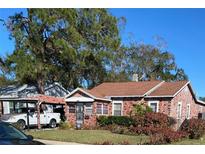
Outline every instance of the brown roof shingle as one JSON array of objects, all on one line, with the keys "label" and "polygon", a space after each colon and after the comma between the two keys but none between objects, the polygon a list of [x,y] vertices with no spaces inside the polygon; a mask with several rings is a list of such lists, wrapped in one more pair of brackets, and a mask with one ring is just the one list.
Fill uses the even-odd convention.
[{"label": "brown roof shingle", "polygon": [[93,88],[94,89],[89,90],[90,93],[94,95],[98,95],[99,97],[112,96],[142,96],[148,92],[150,90],[162,82],[160,81],[145,81],[141,82],[107,82],[103,83],[98,86]]},{"label": "brown roof shingle", "polygon": [[177,93],[180,89],[188,83],[188,81],[179,81],[177,82],[165,82],[155,90],[148,95],[149,97],[152,96],[172,96]]}]

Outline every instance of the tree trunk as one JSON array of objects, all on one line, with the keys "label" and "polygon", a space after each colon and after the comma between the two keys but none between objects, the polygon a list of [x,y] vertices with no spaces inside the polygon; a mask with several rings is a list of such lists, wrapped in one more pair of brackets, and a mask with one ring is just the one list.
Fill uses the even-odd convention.
[{"label": "tree trunk", "polygon": [[39,94],[45,94],[45,89],[44,88],[45,84],[42,76],[40,75],[37,80],[37,89]]}]

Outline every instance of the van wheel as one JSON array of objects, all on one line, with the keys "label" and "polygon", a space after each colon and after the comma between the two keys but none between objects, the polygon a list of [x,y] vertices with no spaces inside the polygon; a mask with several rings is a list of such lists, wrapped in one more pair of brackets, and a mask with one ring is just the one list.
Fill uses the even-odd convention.
[{"label": "van wheel", "polygon": [[24,120],[18,120],[17,123],[18,126],[17,127],[22,130],[24,130],[26,126],[26,124]]},{"label": "van wheel", "polygon": [[50,124],[49,122],[49,127],[52,128],[56,128],[57,124],[55,119],[51,119]]}]

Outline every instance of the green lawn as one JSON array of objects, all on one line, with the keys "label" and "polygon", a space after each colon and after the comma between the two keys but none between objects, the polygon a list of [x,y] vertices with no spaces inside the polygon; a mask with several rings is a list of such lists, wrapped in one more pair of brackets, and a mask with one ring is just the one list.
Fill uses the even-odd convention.
[{"label": "green lawn", "polygon": [[197,139],[185,139],[179,142],[172,143],[175,145],[205,145],[205,135],[203,138],[199,139],[195,140]]},{"label": "green lawn", "polygon": [[144,142],[148,141],[149,138],[148,137],[143,135],[139,136],[123,135],[118,134],[114,134],[109,131],[103,130],[42,130],[40,131],[32,131],[26,132],[26,134],[31,135],[35,138],[38,139],[43,139],[60,141],[69,142],[74,142],[78,143],[91,144],[102,143],[106,141],[107,141],[111,142],[115,144],[119,144],[126,141],[133,145],[140,144]]}]

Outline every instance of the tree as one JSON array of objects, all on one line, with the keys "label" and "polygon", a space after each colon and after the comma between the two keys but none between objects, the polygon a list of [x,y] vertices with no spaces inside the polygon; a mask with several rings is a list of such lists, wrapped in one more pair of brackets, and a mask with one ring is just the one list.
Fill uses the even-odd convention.
[{"label": "tree", "polygon": [[159,80],[172,81],[187,80],[188,78],[183,69],[177,67],[175,60],[174,55],[167,51],[163,51],[158,47],[152,45],[140,44],[132,43],[130,46],[126,46],[122,47],[120,51],[117,54],[116,59],[117,63],[114,63],[113,67],[116,75],[117,74],[121,72],[125,72],[129,76],[124,76],[125,79],[131,79],[133,74],[137,74],[139,78],[139,80],[143,81],[146,80]]},{"label": "tree", "polygon": [[199,97],[199,101],[200,100],[205,102],[205,97]]},{"label": "tree", "polygon": [[118,19],[110,14],[107,9],[27,9],[27,15],[24,16],[22,13],[18,13],[10,17],[6,24],[12,38],[15,42],[15,49],[13,53],[7,57],[6,64],[15,75],[17,81],[24,83],[30,83],[35,84],[39,92],[43,94],[44,92],[44,85],[48,82],[60,81],[66,88],[74,88],[83,84],[88,87],[96,85],[98,83],[102,82],[106,74],[106,67],[110,62],[113,56],[111,52],[118,49],[120,42],[118,27]]}]

